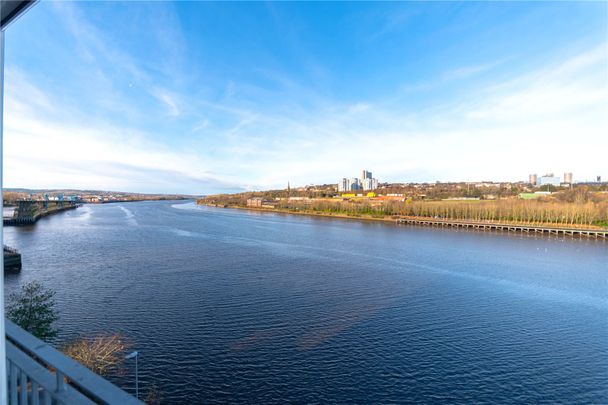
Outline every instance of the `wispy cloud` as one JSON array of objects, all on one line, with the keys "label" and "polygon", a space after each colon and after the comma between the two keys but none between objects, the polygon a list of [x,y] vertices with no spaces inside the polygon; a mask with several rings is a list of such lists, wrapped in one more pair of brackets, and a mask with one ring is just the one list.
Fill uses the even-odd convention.
[{"label": "wispy cloud", "polygon": [[441,81],[448,82],[454,80],[460,80],[469,78],[486,71],[490,70],[495,67],[505,62],[504,58],[501,60],[477,65],[461,67],[447,72],[442,76]]},{"label": "wispy cloud", "polygon": [[96,26],[90,23],[87,18],[74,4],[67,2],[52,2],[52,6],[56,11],[57,15],[60,16],[59,20],[71,34],[76,43],[83,61],[86,61],[90,67],[96,67],[95,71],[88,73],[94,73],[97,80],[103,79],[105,85],[111,85],[112,80],[105,71],[108,66],[114,70],[118,70],[123,74],[128,74],[133,80],[140,80],[149,77],[143,70],[138,67],[136,62],[129,54],[122,51],[121,48],[114,43],[108,43],[108,34],[99,30]]},{"label": "wispy cloud", "polygon": [[175,117],[179,116],[182,113],[178,105],[177,98],[170,92],[166,90],[158,88],[150,88],[150,94],[160,101],[166,107],[168,115]]},{"label": "wispy cloud", "polygon": [[351,105],[348,109],[348,111],[351,113],[360,113],[369,110],[370,106],[368,103],[365,103],[361,102]]},{"label": "wispy cloud", "polygon": [[[354,174],[363,166],[373,168],[380,178],[392,180],[448,180],[493,178],[507,180],[524,178],[527,172],[536,168],[553,168],[565,171],[577,167],[580,176],[589,176],[600,170],[601,152],[587,150],[586,143],[605,143],[603,134],[608,132],[608,119],[605,114],[608,85],[603,78],[604,62],[601,57],[589,58],[588,51],[563,59],[510,79],[510,88],[490,86],[475,89],[467,95],[445,102],[431,110],[402,113],[400,105],[356,104],[313,113],[314,118],[301,116],[292,118],[263,116],[235,141],[238,151],[257,158],[235,164],[243,173],[256,172],[258,181],[248,186],[259,188],[282,185],[288,178],[297,183],[332,181],[327,173]],[[530,161],[521,148],[534,152],[534,161]],[[262,142],[252,134],[264,133],[266,141]],[[280,120],[280,126],[268,127],[273,120]],[[459,178],[453,177],[454,168],[459,172]],[[589,75],[589,69],[596,73]],[[542,85],[535,84],[542,79]]]},{"label": "wispy cloud", "polygon": [[501,59],[501,60],[485,63],[475,65],[465,66],[443,72],[441,75],[431,80],[427,80],[415,83],[409,83],[403,86],[403,90],[406,92],[418,92],[434,90],[455,82],[472,78],[476,76],[492,70],[504,63],[508,59]]},{"label": "wispy cloud", "polygon": [[[606,112],[608,84],[602,81],[603,58],[596,49],[512,79],[507,87],[491,87],[478,91],[470,98],[460,98],[457,104],[447,103],[431,112],[423,111],[402,114],[398,105],[380,106],[362,102],[343,106],[335,103],[329,108],[284,116],[265,110],[246,113],[236,107],[214,104],[214,108],[235,113],[213,155],[206,148],[190,152],[176,151],[150,141],[150,135],[137,130],[108,125],[94,129],[40,120],[30,112],[13,107],[34,97],[44,100],[46,96],[38,89],[24,87],[8,95],[12,102],[7,114],[14,117],[7,129],[7,184],[38,184],[40,167],[34,166],[24,171],[21,161],[47,162],[50,156],[63,167],[55,177],[76,183],[79,171],[88,175],[77,182],[94,181],[98,187],[109,187],[111,181],[125,182],[128,177],[142,183],[157,184],[161,177],[197,184],[202,188],[255,188],[282,187],[288,179],[295,184],[334,181],[334,177],[357,173],[361,166],[372,168],[382,180],[402,180],[452,179],[450,174],[456,163],[462,176],[469,178],[511,178],[515,175],[524,176],[531,166],[577,168],[590,174],[601,169],[598,165],[603,159],[601,149],[588,150],[581,140],[581,131],[587,142],[600,141],[608,131]],[[544,150],[531,163],[521,156],[521,149]],[[166,103],[171,115],[178,115],[178,107],[160,91],[156,96]],[[195,108],[202,108],[207,102],[186,98]],[[204,118],[197,126],[204,131],[210,123]],[[521,168],[521,173],[511,172],[515,160]],[[91,168],[102,173],[101,177],[90,177]],[[222,176],[208,175],[220,169]],[[418,173],[421,178],[411,179],[412,173]]]},{"label": "wispy cloud", "polygon": [[34,97],[49,98],[43,91],[31,85],[16,88],[16,82],[9,86],[6,116],[11,118],[6,121],[5,135],[5,181],[8,186],[51,187],[68,187],[118,189],[153,192],[180,192],[203,193],[210,189],[222,189],[237,190],[241,188],[238,184],[216,175],[211,175],[209,169],[215,163],[191,151],[176,151],[161,143],[153,141],[150,133],[143,133],[139,130],[122,126],[118,127],[108,123],[92,127],[85,122],[55,121],[44,117],[47,109],[60,108],[63,106],[37,105],[35,111],[19,108]]},{"label": "wispy cloud", "polygon": [[[207,64],[188,67],[189,49],[174,9],[160,5],[158,11],[164,22],[158,35],[145,36],[151,51],[132,50],[103,30],[74,3],[53,4],[48,7],[57,8],[77,54],[69,64],[74,71],[70,80],[43,81],[24,66],[7,66],[6,84],[5,179],[7,186],[130,189],[137,191],[204,193],[247,188],[264,188],[336,181],[338,177],[354,175],[366,166],[384,181],[456,180],[489,178],[506,180],[523,179],[530,170],[571,170],[581,177],[601,174],[608,130],[606,43],[569,55],[555,51],[545,64],[525,68],[517,75],[504,68],[511,59],[497,57],[478,64],[450,63],[436,76],[425,74],[419,82],[403,87],[401,71],[378,80],[382,93],[364,85],[374,74],[350,69],[350,65],[331,71],[331,61],[305,51],[294,56],[294,65],[248,63],[232,72],[206,73],[205,80],[197,80]],[[372,37],[385,38],[409,23],[410,13],[385,19]],[[295,37],[290,49],[304,41]],[[303,70],[295,72],[288,67],[296,65]]]},{"label": "wispy cloud", "polygon": [[525,121],[533,121],[562,120],[565,116],[576,117],[597,108],[606,109],[608,100],[608,78],[605,74],[608,63],[608,44],[601,45],[562,61],[558,61],[512,79],[497,86],[489,87],[487,95],[467,112],[467,118],[488,120],[496,125],[499,119],[501,124]]},{"label": "wispy cloud", "polygon": [[368,36],[367,40],[370,42],[376,41],[402,27],[406,24],[418,14],[415,10],[407,10],[392,11],[382,16],[379,26],[370,34]]}]

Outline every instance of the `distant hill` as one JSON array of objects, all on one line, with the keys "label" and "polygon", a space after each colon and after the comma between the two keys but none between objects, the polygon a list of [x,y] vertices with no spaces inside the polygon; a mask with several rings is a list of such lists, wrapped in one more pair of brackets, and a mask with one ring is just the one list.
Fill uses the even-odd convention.
[{"label": "distant hill", "polygon": [[203,197],[203,195],[172,194],[154,193],[140,193],[124,191],[101,190],[87,189],[39,189],[17,188],[4,188],[3,191],[8,192],[20,193],[37,194],[45,193],[51,195],[63,194],[64,195],[81,195],[85,194],[90,195],[113,195],[136,196],[163,197],[177,197],[191,199]]},{"label": "distant hill", "polygon": [[173,200],[196,199],[202,197],[197,195],[171,194],[155,194],[139,193],[119,191],[93,190],[65,189],[38,189],[16,188],[5,188],[3,191],[3,198],[6,203],[10,204],[20,200],[28,199],[43,200],[47,198],[52,200],[56,199],[69,198],[75,195],[76,201],[85,202],[111,202],[153,200]]}]

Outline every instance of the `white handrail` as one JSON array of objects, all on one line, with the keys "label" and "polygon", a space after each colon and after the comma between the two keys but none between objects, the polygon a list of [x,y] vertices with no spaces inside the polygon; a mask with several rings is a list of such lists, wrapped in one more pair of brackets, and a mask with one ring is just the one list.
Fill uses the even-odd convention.
[{"label": "white handrail", "polygon": [[[7,319],[5,325],[7,344],[7,358],[10,363],[17,366],[22,375],[26,375],[25,381],[20,378],[19,389],[23,396],[24,389],[28,387],[28,376],[30,382],[35,382],[52,397],[57,401],[69,404],[74,403],[93,403],[127,405],[142,405],[143,403],[134,397],[74,360],[59,351],[49,344],[38,339]],[[19,376],[13,373],[10,378],[9,389],[9,396],[16,395],[17,386],[12,384]],[[30,394],[33,399],[38,396]],[[49,368],[53,368],[54,372],[50,372]]]}]

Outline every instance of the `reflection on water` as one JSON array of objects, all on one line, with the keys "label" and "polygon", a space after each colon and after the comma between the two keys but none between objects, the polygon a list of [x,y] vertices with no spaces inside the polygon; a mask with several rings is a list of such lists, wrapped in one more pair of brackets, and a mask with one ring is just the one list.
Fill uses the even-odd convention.
[{"label": "reflection on water", "polygon": [[[191,203],[147,202],[87,206],[42,219],[34,227],[6,228],[4,241],[23,252],[23,273],[6,278],[8,293],[30,279],[37,279],[57,291],[62,339],[99,331],[122,331],[141,353],[140,372],[143,387],[153,383],[159,386],[167,403],[246,402],[250,403],[319,402],[359,403],[416,402],[470,403],[475,402],[533,402],[608,403],[608,311],[607,242],[591,240],[560,239],[399,226],[388,224],[199,207]],[[133,391],[133,369],[129,375],[112,377],[117,384]]]}]

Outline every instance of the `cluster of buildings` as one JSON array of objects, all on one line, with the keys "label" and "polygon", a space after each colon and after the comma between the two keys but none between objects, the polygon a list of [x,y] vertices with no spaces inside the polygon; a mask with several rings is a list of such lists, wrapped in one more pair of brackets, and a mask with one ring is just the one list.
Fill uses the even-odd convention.
[{"label": "cluster of buildings", "polygon": [[60,202],[67,201],[79,203],[98,203],[121,202],[170,199],[183,199],[182,196],[136,194],[116,192],[99,192],[99,194],[74,194],[66,195],[61,192],[55,191],[50,191],[47,193],[20,193],[20,198],[24,200],[35,201],[55,201]]},{"label": "cluster of buildings", "polygon": [[573,184],[573,173],[569,172],[564,173],[563,182],[560,181],[560,177],[556,176],[552,173],[545,174],[544,176],[537,176],[537,174],[530,174],[528,183],[537,186],[552,185],[557,187],[561,185],[569,185]]},{"label": "cluster of buildings", "polygon": [[[552,172],[539,177],[537,174],[530,174],[529,177],[528,184],[535,186],[553,185],[557,187],[560,186],[569,186],[574,184],[572,172],[566,172],[563,177],[563,181],[560,181],[560,177],[555,176]],[[597,176],[595,181],[590,181],[582,182],[578,181],[577,184],[602,184],[602,180],[601,176]]]},{"label": "cluster of buildings", "polygon": [[274,208],[276,203],[275,200],[269,198],[257,197],[254,197],[247,199],[246,205],[249,207],[266,208]]},{"label": "cluster of buildings", "polygon": [[378,180],[372,177],[372,172],[366,170],[362,170],[361,178],[345,178],[341,179],[338,183],[338,192],[365,190],[369,191],[374,190],[378,188]]}]

